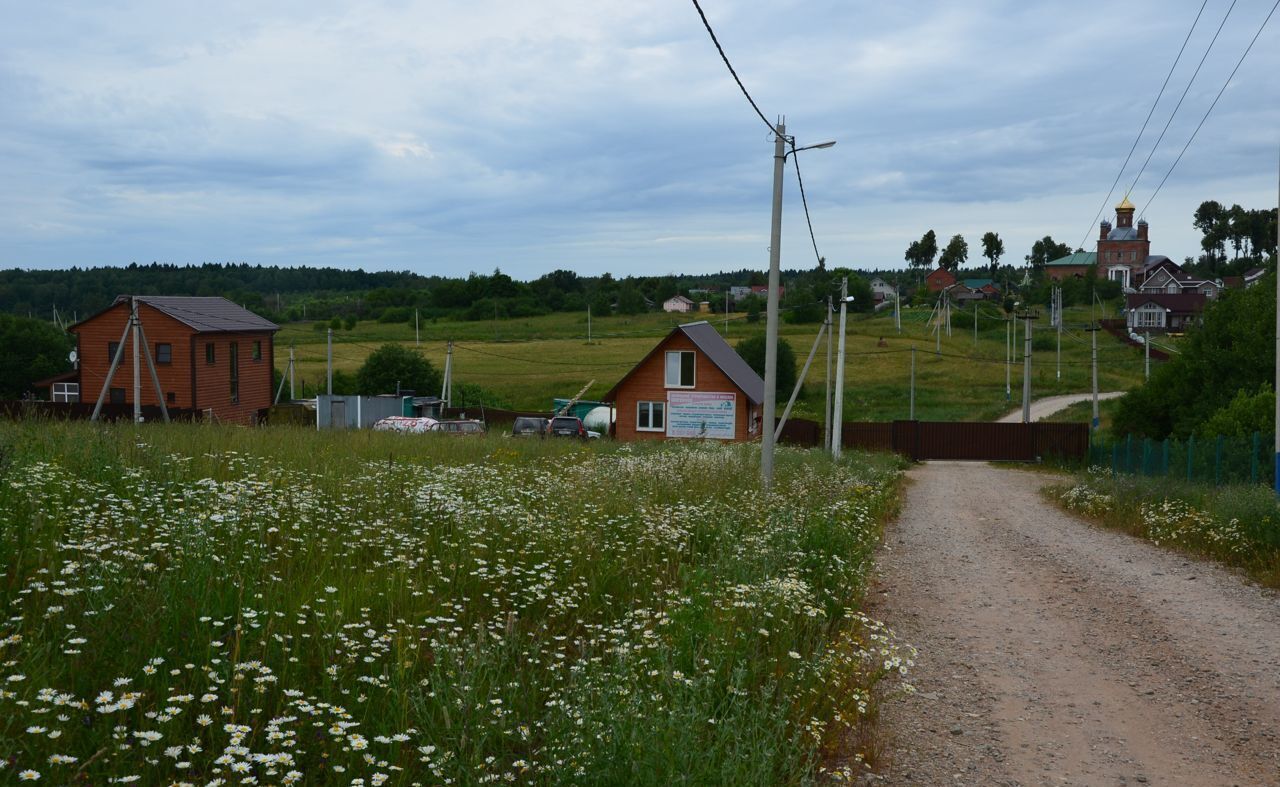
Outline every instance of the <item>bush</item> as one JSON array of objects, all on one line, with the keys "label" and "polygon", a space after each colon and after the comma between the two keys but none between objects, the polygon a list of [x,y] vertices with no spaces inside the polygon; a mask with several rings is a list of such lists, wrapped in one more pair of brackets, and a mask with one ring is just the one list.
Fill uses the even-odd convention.
[{"label": "bush", "polygon": [[1274,428],[1275,396],[1269,385],[1265,385],[1253,394],[1243,390],[1238,391],[1229,404],[1216,412],[1197,430],[1197,434],[1203,437],[1213,437],[1217,435],[1232,437],[1248,437],[1256,432],[1270,434]]},{"label": "bush", "polygon": [[397,344],[384,344],[368,356],[356,375],[357,386],[360,394],[373,395],[392,393],[398,390],[411,390],[418,393],[429,394],[440,391],[443,376],[426,358],[416,351]]},{"label": "bush", "polygon": [[[796,381],[797,375],[795,354],[789,343],[783,339],[778,339],[776,392],[778,399],[785,401],[789,398]],[[741,340],[736,347],[738,353],[763,379],[765,367],[766,338],[762,335]]]}]

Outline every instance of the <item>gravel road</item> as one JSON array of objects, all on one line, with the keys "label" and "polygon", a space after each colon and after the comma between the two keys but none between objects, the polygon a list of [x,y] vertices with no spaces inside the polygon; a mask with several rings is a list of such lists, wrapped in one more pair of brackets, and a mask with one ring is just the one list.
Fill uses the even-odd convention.
[{"label": "gravel road", "polygon": [[1051,477],[983,464],[932,462],[912,469],[902,516],[888,529],[870,599],[873,612],[916,648],[915,695],[886,703],[881,723],[888,747],[876,783],[895,785],[1280,785],[1280,598],[1229,572],[1090,525],[1051,506],[1038,491]]},{"label": "gravel road", "polygon": [[[1031,402],[1031,421],[1039,421],[1075,403],[1092,400],[1092,392],[1081,394],[1070,394],[1045,397]],[[1021,406],[997,420],[1001,423],[1020,423],[1022,416]],[[1099,401],[1117,398],[1124,395],[1125,391],[1115,391],[1111,392],[1099,392]]]}]

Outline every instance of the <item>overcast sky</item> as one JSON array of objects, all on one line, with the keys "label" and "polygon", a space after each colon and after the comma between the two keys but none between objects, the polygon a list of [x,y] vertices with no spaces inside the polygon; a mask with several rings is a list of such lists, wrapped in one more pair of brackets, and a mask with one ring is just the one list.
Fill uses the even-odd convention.
[{"label": "overcast sky", "polygon": [[[524,280],[561,266],[587,274],[636,275],[767,267],[772,167],[770,134],[733,83],[689,1],[543,0],[387,1],[22,3],[0,0],[0,267],[56,267],[217,261],[394,269],[449,276],[500,269]],[[1201,5],[1197,1],[901,2],[701,0],[738,74],[768,117],[784,115],[798,145],[836,138],[836,148],[799,153],[819,248],[832,266],[902,266],[904,248],[927,229],[968,238],[971,264],[981,261],[980,236],[989,229],[1003,236],[1007,261],[1019,261],[1045,233],[1074,246],[1095,236],[1098,211]],[[1203,198],[1261,208],[1276,205],[1280,134],[1280,13],[1267,28],[1155,202],[1152,194],[1275,1],[1239,0],[1131,198],[1151,223],[1152,251],[1178,259],[1200,251],[1190,214]],[[1107,213],[1136,175],[1231,2],[1210,0]],[[793,170],[787,170],[783,267],[808,268],[814,263]]]}]

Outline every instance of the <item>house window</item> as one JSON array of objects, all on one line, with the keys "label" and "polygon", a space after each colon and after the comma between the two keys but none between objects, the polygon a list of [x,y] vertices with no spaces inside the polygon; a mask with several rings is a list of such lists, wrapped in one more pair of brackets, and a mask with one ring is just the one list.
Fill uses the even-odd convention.
[{"label": "house window", "polygon": [[205,343],[205,350],[206,364],[211,365],[215,364],[215,343]]},{"label": "house window", "polygon": [[651,431],[660,432],[665,430],[665,402],[658,402],[642,401],[637,403],[637,418],[636,427],[637,431]]},{"label": "house window", "polygon": [[51,390],[53,402],[79,402],[79,383],[59,382],[61,383],[54,383]]},{"label": "house window", "polygon": [[252,345],[252,360],[256,361],[260,361],[262,357],[261,340],[255,340]]},{"label": "house window", "polygon": [[1178,294],[1181,290],[1180,285],[1176,282],[1171,281],[1166,287],[1166,293],[1173,294]]},{"label": "house window", "polygon": [[238,343],[232,342],[229,346],[229,360],[230,372],[229,376],[230,384],[230,396],[232,404],[237,404],[239,400],[238,380]]},{"label": "house window", "polygon": [[170,364],[172,361],[172,345],[168,343],[157,343],[155,350],[155,359],[156,363],[165,364]]},{"label": "house window", "polygon": [[1136,310],[1135,314],[1134,327],[1141,328],[1160,328],[1164,327],[1164,323],[1165,309],[1158,307],[1144,307]]},{"label": "house window", "polygon": [[126,404],[126,392],[124,388],[118,388],[112,387],[109,391],[109,402],[112,404]]},{"label": "house window", "polygon": [[695,386],[695,353],[691,351],[670,351],[666,353],[665,380],[666,387],[691,388]]},{"label": "house window", "polygon": [[114,361],[119,348],[119,342],[108,342],[108,353],[107,360],[109,364]]}]

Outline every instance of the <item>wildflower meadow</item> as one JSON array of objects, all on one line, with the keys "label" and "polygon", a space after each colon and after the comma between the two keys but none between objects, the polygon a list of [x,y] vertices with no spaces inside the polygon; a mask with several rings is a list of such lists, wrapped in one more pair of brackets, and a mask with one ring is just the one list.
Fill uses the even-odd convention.
[{"label": "wildflower meadow", "polygon": [[690,444],[642,446],[275,429],[28,423],[0,423],[0,782],[187,784],[794,784],[845,777],[863,765],[856,743],[884,693],[903,689],[912,653],[858,607],[882,519],[895,509],[899,469],[893,459],[853,455],[837,466],[816,452],[780,451],[775,489],[766,499],[759,488],[757,447]]},{"label": "wildflower meadow", "polygon": [[1063,507],[1085,515],[1105,525],[1145,538],[1159,545],[1210,558],[1243,569],[1264,585],[1280,588],[1280,511],[1272,488],[1255,484],[1239,484],[1217,487],[1183,482],[1177,479],[1114,475],[1104,468],[1094,468],[1076,478],[1071,484],[1051,489],[1050,493]]}]

